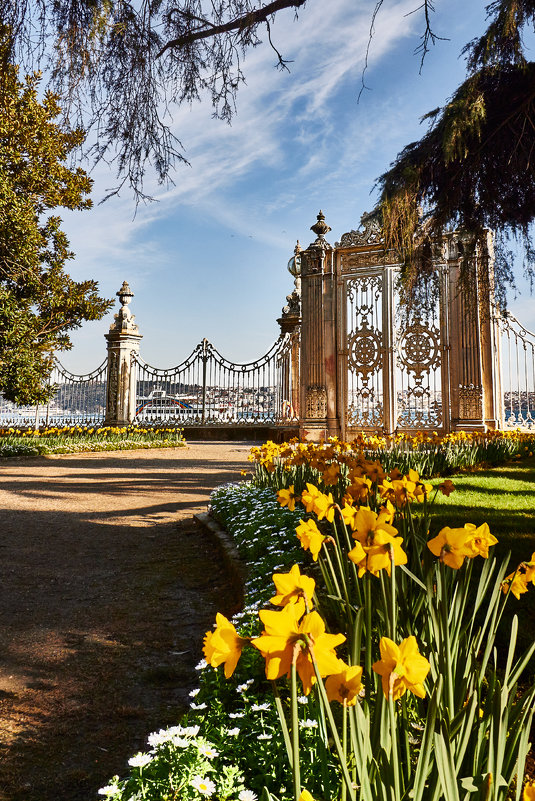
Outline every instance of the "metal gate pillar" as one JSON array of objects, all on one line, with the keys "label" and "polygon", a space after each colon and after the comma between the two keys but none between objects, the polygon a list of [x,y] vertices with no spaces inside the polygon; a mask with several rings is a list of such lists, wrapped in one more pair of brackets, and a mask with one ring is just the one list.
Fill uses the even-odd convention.
[{"label": "metal gate pillar", "polygon": [[135,419],[136,409],[136,364],[132,357],[139,352],[139,342],[142,337],[135,322],[135,318],[128,306],[134,296],[127,282],[125,280],[117,294],[121,303],[121,307],[110,327],[109,333],[105,335],[108,353],[105,425],[114,426],[124,426],[130,424]]},{"label": "metal gate pillar", "polygon": [[336,361],[336,302],[333,248],[324,238],[331,229],[325,222],[325,217],[320,210],[316,223],[310,228],[318,236],[301,255],[302,326],[301,331],[301,364],[300,437],[315,441],[320,441],[330,436],[339,434],[339,423],[337,411]]}]

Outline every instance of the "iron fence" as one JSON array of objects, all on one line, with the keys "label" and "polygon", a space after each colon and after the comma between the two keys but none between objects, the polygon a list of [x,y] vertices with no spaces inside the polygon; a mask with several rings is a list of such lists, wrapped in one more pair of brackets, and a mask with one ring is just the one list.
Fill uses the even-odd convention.
[{"label": "iron fence", "polygon": [[100,424],[104,421],[106,402],[106,380],[107,358],[102,364],[90,373],[80,375],[70,372],[57,359],[50,378],[50,384],[55,387],[55,393],[47,404],[28,406],[18,406],[8,401],[0,395],[0,425],[6,427],[22,428],[48,426],[83,425]]},{"label": "iron fence", "polygon": [[519,428],[531,430],[535,428],[535,334],[524,327],[511,313],[507,312],[498,316],[498,323],[500,334],[501,364],[503,403],[503,426],[507,428]]},{"label": "iron fence", "polygon": [[133,358],[137,371],[136,421],[146,423],[167,422],[171,424],[216,425],[240,424],[253,425],[267,423],[283,425],[297,421],[297,411],[292,405],[291,335],[286,334],[280,337],[263,357],[254,361],[242,364],[230,362],[206,339],[202,340],[185,360],[175,367],[164,369],[154,367],[134,353]]}]

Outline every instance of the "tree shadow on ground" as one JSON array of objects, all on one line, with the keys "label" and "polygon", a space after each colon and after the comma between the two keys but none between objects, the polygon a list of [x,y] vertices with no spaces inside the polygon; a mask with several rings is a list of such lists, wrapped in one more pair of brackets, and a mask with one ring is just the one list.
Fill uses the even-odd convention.
[{"label": "tree shadow on ground", "polygon": [[[196,682],[195,666],[201,657],[202,638],[219,609],[228,614],[239,606],[240,589],[231,586],[219,551],[210,536],[190,522],[178,528],[166,523],[153,539],[137,545],[130,526],[85,525],[85,539],[96,547],[82,549],[78,558],[65,552],[61,531],[70,530],[73,538],[81,537],[81,528],[67,516],[55,523],[59,538],[47,537],[45,552],[36,545],[46,528],[32,535],[29,519],[23,545],[24,563],[17,572],[8,559],[2,567],[3,579],[0,600],[0,727],[2,731],[0,758],[0,799],[13,801],[87,801],[114,773],[125,774],[127,758],[145,746],[149,731],[177,722],[189,702],[188,691]],[[113,565],[106,564],[103,548],[109,539]]]}]

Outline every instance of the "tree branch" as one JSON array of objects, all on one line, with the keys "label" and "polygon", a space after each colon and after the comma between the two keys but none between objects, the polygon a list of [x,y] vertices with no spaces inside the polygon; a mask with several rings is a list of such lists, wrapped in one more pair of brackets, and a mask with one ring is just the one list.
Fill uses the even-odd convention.
[{"label": "tree branch", "polygon": [[160,57],[168,50],[172,48],[178,48],[196,41],[232,31],[237,29],[239,30],[253,26],[263,22],[266,22],[271,15],[283,9],[292,7],[299,8],[305,4],[307,0],[273,0],[262,8],[250,12],[242,16],[223,24],[202,29],[196,29],[184,34],[181,36],[167,42],[157,55],[156,58]]}]

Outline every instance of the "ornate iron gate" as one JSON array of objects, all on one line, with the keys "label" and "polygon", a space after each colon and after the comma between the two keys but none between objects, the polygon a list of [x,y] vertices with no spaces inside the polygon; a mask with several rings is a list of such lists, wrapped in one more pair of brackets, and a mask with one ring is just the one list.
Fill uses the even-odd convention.
[{"label": "ornate iron gate", "polygon": [[[344,428],[346,436],[352,436],[359,431],[395,430],[412,431],[422,429],[444,431],[450,416],[448,391],[443,388],[447,357],[446,326],[447,284],[443,269],[429,283],[426,303],[422,303],[417,311],[404,312],[398,305],[396,287],[400,267],[388,259],[388,254],[381,254],[382,264],[377,264],[377,254],[368,248],[381,242],[380,232],[369,228],[344,235],[338,247],[345,249],[340,253],[339,270],[341,278],[338,302],[342,324],[342,336],[339,345],[340,372],[345,386],[343,393],[345,410]],[[436,303],[428,301],[434,296]],[[354,247],[359,251],[345,250]]]}]

